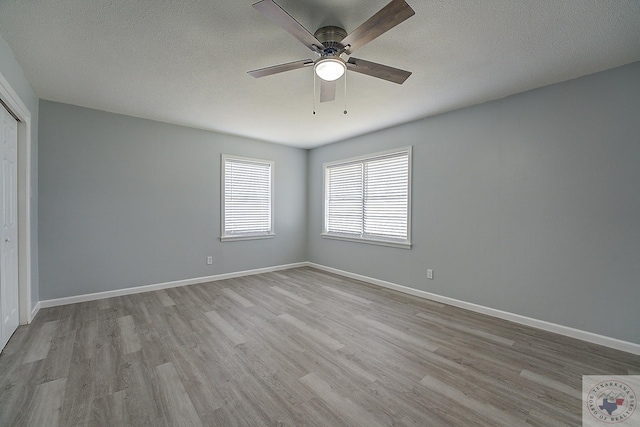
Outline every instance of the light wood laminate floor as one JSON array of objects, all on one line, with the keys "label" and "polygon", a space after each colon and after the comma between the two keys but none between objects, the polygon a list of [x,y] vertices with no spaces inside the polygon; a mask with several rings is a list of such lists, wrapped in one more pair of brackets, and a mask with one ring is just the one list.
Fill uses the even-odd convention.
[{"label": "light wood laminate floor", "polygon": [[40,310],[33,324],[19,327],[0,357],[0,426],[150,425],[161,426],[454,426],[581,425],[581,375],[637,374],[640,370],[640,357],[410,296],[308,268],[296,269]]}]

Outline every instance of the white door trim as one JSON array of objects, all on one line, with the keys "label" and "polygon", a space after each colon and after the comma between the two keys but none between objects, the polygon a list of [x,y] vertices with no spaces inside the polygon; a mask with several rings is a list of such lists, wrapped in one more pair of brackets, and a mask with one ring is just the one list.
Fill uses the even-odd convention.
[{"label": "white door trim", "polygon": [[0,74],[0,98],[3,102],[19,120],[18,125],[18,244],[18,255],[19,261],[18,270],[19,292],[19,312],[20,324],[28,324],[32,321],[31,296],[31,173],[31,113],[1,73]]}]

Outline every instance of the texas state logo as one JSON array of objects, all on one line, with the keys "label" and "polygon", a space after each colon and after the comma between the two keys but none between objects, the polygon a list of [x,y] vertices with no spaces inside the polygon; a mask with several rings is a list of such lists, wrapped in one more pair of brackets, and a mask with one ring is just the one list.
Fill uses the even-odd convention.
[{"label": "texas state logo", "polygon": [[583,376],[583,426],[589,426],[611,424],[616,424],[624,426],[640,426],[640,414],[636,413],[637,405],[637,391],[640,391],[640,376]]}]

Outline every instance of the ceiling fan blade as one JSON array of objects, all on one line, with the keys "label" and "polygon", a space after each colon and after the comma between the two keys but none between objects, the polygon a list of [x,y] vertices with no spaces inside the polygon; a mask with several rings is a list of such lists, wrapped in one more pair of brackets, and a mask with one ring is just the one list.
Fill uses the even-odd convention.
[{"label": "ceiling fan blade", "polygon": [[343,39],[340,43],[346,47],[346,53],[351,54],[356,50],[407,19],[415,14],[415,11],[407,4],[405,0],[393,0]]},{"label": "ceiling fan blade", "polygon": [[412,73],[411,72],[372,62],[352,57],[351,56],[347,62],[348,70],[364,74],[399,84],[403,84]]},{"label": "ceiling fan blade", "polygon": [[321,103],[325,102],[334,101],[336,93],[336,81],[327,81],[320,79],[321,83],[320,90],[320,101]]},{"label": "ceiling fan blade", "polygon": [[290,15],[272,0],[263,0],[253,4],[254,8],[262,13],[310,49],[314,51],[322,50],[324,47],[322,43]]},{"label": "ceiling fan blade", "polygon": [[246,72],[250,75],[256,78],[264,77],[270,75],[292,70],[303,68],[307,66],[313,65],[313,60],[308,59],[268,67],[250,71]]}]

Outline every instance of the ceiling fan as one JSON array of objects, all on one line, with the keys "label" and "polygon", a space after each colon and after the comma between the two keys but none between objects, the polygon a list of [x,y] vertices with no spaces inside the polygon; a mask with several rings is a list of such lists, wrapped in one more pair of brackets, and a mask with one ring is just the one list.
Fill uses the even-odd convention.
[{"label": "ceiling fan", "polygon": [[348,35],[344,29],[334,26],[327,26],[319,28],[313,35],[283,9],[272,0],[261,0],[252,6],[262,13],[306,46],[318,56],[315,60],[307,59],[249,71],[249,75],[258,78],[292,70],[313,66],[316,74],[320,79],[320,102],[334,101],[336,91],[336,81],[348,70],[371,76],[399,84],[403,83],[410,76],[411,72],[372,62],[356,58],[350,56],[354,51],[363,46],[415,14],[414,10],[403,0],[393,0]]}]

